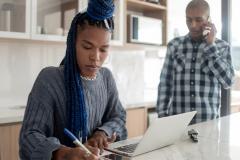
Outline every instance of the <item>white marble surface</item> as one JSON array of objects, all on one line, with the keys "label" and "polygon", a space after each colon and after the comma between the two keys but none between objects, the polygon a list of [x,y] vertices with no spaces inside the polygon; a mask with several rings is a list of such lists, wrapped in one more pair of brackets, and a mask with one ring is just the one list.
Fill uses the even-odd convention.
[{"label": "white marble surface", "polygon": [[11,123],[22,122],[24,114],[25,108],[25,106],[11,106],[7,107],[1,107],[0,110],[0,125],[3,124]]},{"label": "white marble surface", "polygon": [[[220,118],[219,120],[215,120],[197,124],[195,125],[189,126],[187,130],[195,128],[199,133],[199,143],[194,143],[189,139],[187,135],[187,131],[186,132],[179,141],[172,145],[141,155],[132,158],[132,160],[240,160],[240,131],[239,127],[240,121],[240,113],[236,113],[226,117]],[[132,140],[128,140],[120,143],[128,143]],[[112,145],[119,145],[119,141],[118,143]]]},{"label": "white marble surface", "polygon": [[199,123],[201,124],[192,125],[192,128],[194,128],[199,132],[199,136],[202,137],[204,137],[210,139],[216,139],[220,141],[225,143],[229,143],[240,146],[240,113],[235,113],[230,116],[223,117],[219,119],[207,122]]},{"label": "white marble surface", "polygon": [[126,105],[126,109],[136,108],[141,107],[151,108],[155,107],[157,102],[153,101],[144,101],[142,102],[138,102],[127,104]]},{"label": "white marble surface", "polygon": [[[21,122],[22,122],[26,105],[22,104],[23,105],[15,105],[15,103],[5,103],[5,105],[0,106],[0,124],[10,123]],[[155,102],[138,102],[136,103],[130,104],[126,104],[126,109],[132,108],[143,107],[153,107],[155,104]]]}]

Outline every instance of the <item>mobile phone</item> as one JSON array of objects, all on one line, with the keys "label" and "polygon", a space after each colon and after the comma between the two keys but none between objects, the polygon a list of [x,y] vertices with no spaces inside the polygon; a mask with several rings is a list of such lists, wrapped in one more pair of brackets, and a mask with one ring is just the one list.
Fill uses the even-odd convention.
[{"label": "mobile phone", "polygon": [[202,31],[204,32],[202,33],[204,38],[207,37],[210,32],[211,28],[212,27],[204,27],[206,28]]},{"label": "mobile phone", "polygon": [[[210,32],[211,31],[211,27],[207,26],[205,26],[205,27],[202,34],[204,38],[206,38]],[[212,18],[208,17],[208,23],[211,23],[211,19]]]},{"label": "mobile phone", "polygon": [[129,157],[124,156],[112,153],[113,154],[106,155],[102,157],[101,156],[101,160],[131,160],[131,158]]}]

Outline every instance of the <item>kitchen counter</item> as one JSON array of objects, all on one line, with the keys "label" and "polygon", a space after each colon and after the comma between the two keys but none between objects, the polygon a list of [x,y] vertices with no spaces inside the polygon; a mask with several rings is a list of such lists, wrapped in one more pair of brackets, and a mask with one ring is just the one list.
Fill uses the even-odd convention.
[{"label": "kitchen counter", "polygon": [[150,102],[140,102],[128,104],[124,105],[126,106],[125,109],[139,108],[139,107],[154,108],[156,106],[156,102],[152,102],[154,101]]},{"label": "kitchen counter", "polygon": [[[180,140],[177,141],[172,145],[167,146],[135,157],[131,160],[160,160],[158,159],[165,160],[240,160],[240,132],[239,127],[240,117],[240,113],[236,113],[228,116],[222,117],[218,119],[200,123],[194,125],[190,125]],[[195,143],[190,140],[187,134],[188,129],[189,130],[193,128],[198,131],[198,143]],[[117,147],[123,144],[128,144],[132,142],[136,142],[136,139],[128,139],[128,140],[117,142],[110,145],[110,147]]]},{"label": "kitchen counter", "polygon": [[0,125],[9,123],[13,123],[22,122],[23,120],[24,113],[25,109],[25,106],[10,106],[8,107],[1,107],[0,110]]},{"label": "kitchen counter", "polygon": [[[17,106],[1,107],[0,108],[0,125],[3,124],[11,123],[22,122],[24,114],[25,108],[25,106],[21,105],[15,105]],[[157,104],[154,102],[140,102],[136,103],[128,104],[125,105],[125,109],[129,109],[142,107],[151,108],[155,106]]]}]

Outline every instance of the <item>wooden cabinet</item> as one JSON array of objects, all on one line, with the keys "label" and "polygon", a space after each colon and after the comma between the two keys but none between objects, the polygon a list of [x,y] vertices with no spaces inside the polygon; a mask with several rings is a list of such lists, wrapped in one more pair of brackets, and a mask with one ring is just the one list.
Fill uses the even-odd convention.
[{"label": "wooden cabinet", "polygon": [[[162,29],[162,34],[153,36],[160,36],[162,40],[162,45],[166,45],[167,43],[167,0],[160,0],[160,4],[151,3],[143,0],[126,0],[126,8],[125,15],[126,13],[126,18],[125,22],[127,23],[125,26],[126,33],[128,33],[126,36],[126,42],[128,45],[129,41],[129,37],[128,39],[129,34],[131,34],[129,26],[127,19],[128,15],[136,15],[151,18],[153,18],[162,22],[162,26],[161,31]],[[142,27],[137,26],[140,28]],[[143,44],[138,44],[141,45]],[[149,29],[151,29],[150,27]]]},{"label": "wooden cabinet", "polygon": [[19,158],[19,147],[18,142],[21,125],[20,123],[16,123],[12,124],[6,124],[0,125],[0,160],[18,160]]},{"label": "wooden cabinet", "polygon": [[146,107],[140,107],[142,108],[137,108],[127,109],[126,128],[127,126],[128,134],[128,138],[130,138],[143,135],[145,132],[147,128],[147,111]]}]

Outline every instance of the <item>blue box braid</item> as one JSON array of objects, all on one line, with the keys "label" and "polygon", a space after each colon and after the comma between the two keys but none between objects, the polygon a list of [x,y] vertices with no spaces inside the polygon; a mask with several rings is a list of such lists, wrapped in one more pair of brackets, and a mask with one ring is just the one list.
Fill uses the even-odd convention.
[{"label": "blue box braid", "polygon": [[67,41],[67,47],[64,65],[65,83],[67,94],[68,126],[68,128],[72,131],[74,135],[78,137],[82,137],[82,141],[85,142],[87,137],[87,117],[85,103],[82,85],[82,83],[80,79],[79,70],[77,66],[76,55],[76,46],[75,48],[76,43],[77,23],[77,19],[81,17],[81,14],[77,14],[74,18],[71,25],[68,36]]}]

